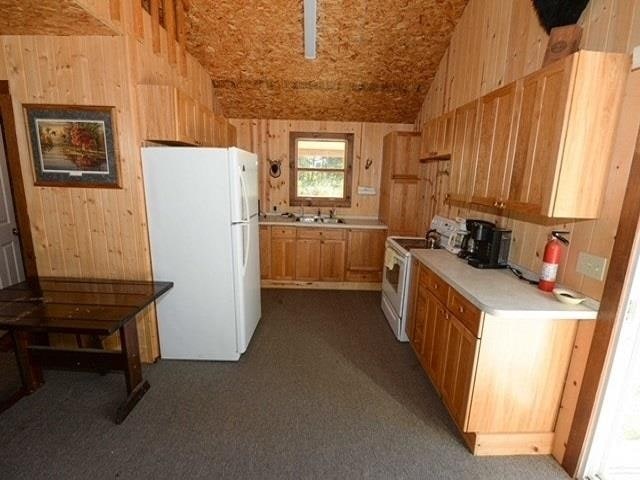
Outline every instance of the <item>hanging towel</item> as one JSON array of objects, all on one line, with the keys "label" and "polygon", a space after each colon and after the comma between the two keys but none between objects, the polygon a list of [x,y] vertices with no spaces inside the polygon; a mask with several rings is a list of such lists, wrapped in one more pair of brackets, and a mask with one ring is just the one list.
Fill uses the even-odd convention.
[{"label": "hanging towel", "polygon": [[392,270],[396,262],[396,260],[395,262],[396,256],[392,250],[388,248],[385,252],[385,260],[384,264],[387,269]]}]

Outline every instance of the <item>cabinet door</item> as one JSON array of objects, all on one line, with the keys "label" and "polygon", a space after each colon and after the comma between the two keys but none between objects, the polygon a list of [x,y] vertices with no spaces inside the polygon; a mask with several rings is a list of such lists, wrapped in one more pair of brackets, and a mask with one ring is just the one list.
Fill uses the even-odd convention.
[{"label": "cabinet door", "polygon": [[386,234],[386,230],[370,229],[349,229],[348,236],[347,269],[352,270],[378,272],[382,271],[384,257]]},{"label": "cabinet door", "polygon": [[321,240],[313,239],[298,239],[296,245],[296,254],[295,279],[303,281],[315,281],[320,279]]},{"label": "cabinet door", "polygon": [[543,205],[549,202],[552,195],[556,166],[559,160],[560,144],[562,136],[564,117],[569,91],[571,75],[570,62],[556,62],[548,67],[525,78],[522,84],[522,96],[513,163],[507,206],[512,210],[536,214],[543,214]]},{"label": "cabinet door", "polygon": [[345,260],[346,245],[344,240],[322,240],[320,248],[320,280],[329,281],[340,282],[344,280]]},{"label": "cabinet door", "polygon": [[416,180],[396,180],[392,182],[390,190],[390,203],[388,223],[389,235],[394,235],[415,236],[420,234],[419,229],[422,200],[421,182]]},{"label": "cabinet door", "polygon": [[436,388],[440,391],[445,360],[448,329],[448,314],[445,307],[431,294],[429,294],[428,318],[427,322],[431,323],[428,330],[431,338],[425,341],[431,346],[429,348],[428,359],[425,363],[427,367],[427,372]]},{"label": "cabinet door", "polygon": [[296,242],[295,238],[274,238],[272,235],[271,244],[271,278],[274,280],[293,280],[296,272]]},{"label": "cabinet door", "polygon": [[472,192],[472,202],[484,205],[498,207],[502,201],[506,201],[507,180],[510,174],[512,151],[512,135],[517,94],[516,82],[515,82],[481,98],[478,113],[478,146],[476,150],[475,175]]},{"label": "cabinet door", "polygon": [[260,274],[262,279],[269,279],[271,275],[271,227],[262,225],[259,230],[260,235],[259,239],[260,243]]},{"label": "cabinet door", "polygon": [[466,425],[470,407],[470,395],[476,364],[479,340],[470,333],[453,315],[449,314],[447,325],[446,348],[442,372],[441,390],[442,398],[458,426],[462,431],[466,431]]},{"label": "cabinet door", "polygon": [[197,130],[197,119],[198,113],[195,101],[185,94],[179,91],[178,90],[176,97],[176,111],[177,115],[176,119],[178,139],[179,141],[192,144],[196,144]]},{"label": "cabinet door", "polygon": [[438,119],[434,118],[424,123],[421,136],[420,154],[420,158],[428,158],[436,156],[438,147],[437,143],[438,137]]},{"label": "cabinet door", "polygon": [[415,352],[423,366],[426,370],[427,365],[425,362],[425,358],[423,349],[425,340],[425,328],[427,321],[429,303],[428,299],[429,295],[425,284],[417,284],[417,296],[414,305],[412,324],[412,328],[409,334],[411,344]]},{"label": "cabinet door", "polygon": [[404,178],[417,179],[419,175],[419,162],[420,136],[412,132],[394,132],[384,138],[384,161],[391,161],[391,174],[392,178]]},{"label": "cabinet door", "polygon": [[450,177],[449,192],[446,199],[461,202],[468,202],[471,196],[472,185],[475,172],[474,152],[474,148],[476,144],[476,121],[477,117],[478,101],[476,100],[456,109],[454,119],[452,152],[450,166]]},{"label": "cabinet door", "polygon": [[439,117],[437,127],[437,151],[439,156],[451,155],[452,149],[454,127],[454,118],[455,112],[453,111]]}]

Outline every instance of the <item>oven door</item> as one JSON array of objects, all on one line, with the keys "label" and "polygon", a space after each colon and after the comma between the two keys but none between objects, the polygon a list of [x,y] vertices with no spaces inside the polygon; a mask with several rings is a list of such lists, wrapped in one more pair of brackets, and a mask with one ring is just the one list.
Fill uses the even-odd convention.
[{"label": "oven door", "polygon": [[398,317],[402,317],[402,304],[405,286],[405,274],[407,258],[397,252],[388,245],[385,254],[385,263],[383,272],[382,291]]}]

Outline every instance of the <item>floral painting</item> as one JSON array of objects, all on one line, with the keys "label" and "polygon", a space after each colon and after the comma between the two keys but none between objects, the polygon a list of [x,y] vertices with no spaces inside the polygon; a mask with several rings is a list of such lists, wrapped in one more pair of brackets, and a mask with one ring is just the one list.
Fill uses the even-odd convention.
[{"label": "floral painting", "polygon": [[53,185],[118,187],[118,179],[112,113],[112,107],[77,107],[32,105],[25,107],[34,163],[36,180],[36,185]]}]

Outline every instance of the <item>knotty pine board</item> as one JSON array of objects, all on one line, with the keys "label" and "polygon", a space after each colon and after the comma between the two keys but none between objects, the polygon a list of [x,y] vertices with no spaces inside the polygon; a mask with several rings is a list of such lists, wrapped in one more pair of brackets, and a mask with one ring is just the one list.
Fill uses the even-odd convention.
[{"label": "knotty pine board", "polygon": [[[427,120],[454,109],[503,85],[541,68],[548,37],[540,25],[529,0],[516,0],[509,2],[498,0],[471,0],[454,32],[448,51],[443,58],[433,84],[429,90],[416,124],[417,129]],[[601,298],[604,283],[586,277],[576,272],[578,254],[582,251],[605,257],[610,256],[631,160],[634,141],[640,119],[639,96],[640,86],[634,74],[630,79],[619,124],[607,189],[600,219],[595,221],[557,222],[541,225],[540,221],[520,216],[500,216],[477,209],[449,207],[443,201],[448,188],[448,176],[436,174],[447,167],[447,162],[427,166],[428,187],[427,198],[431,198],[423,223],[427,225],[434,213],[492,220],[513,229],[513,243],[510,260],[534,271],[540,270],[542,253],[550,230],[571,230],[571,244],[566,252],[559,276],[560,281],[575,289],[595,298]],[[640,44],[640,0],[591,0],[580,21],[583,31],[581,47],[586,49],[619,52],[631,52],[634,46]]]},{"label": "knotty pine board", "polygon": [[[239,147],[257,153],[260,165],[260,197],[262,210],[273,213],[273,207],[277,207],[277,212],[293,211],[299,213],[300,207],[289,207],[289,131],[310,132],[354,133],[354,151],[352,184],[352,208],[336,208],[337,215],[370,216],[377,217],[379,208],[379,193],[383,143],[383,136],[392,131],[414,131],[413,124],[398,124],[376,123],[272,120],[244,119],[231,119],[230,121],[237,129],[237,143]],[[281,160],[282,175],[276,179],[269,176],[269,160]],[[357,190],[358,185],[376,187],[376,196],[358,195]],[[373,160],[370,169],[364,168],[368,159]],[[313,212],[316,210],[307,206],[306,211]]]},{"label": "knotty pine board", "polygon": [[[133,36],[133,11],[138,2],[121,2],[119,23],[126,34],[118,36],[0,36],[0,78],[9,80],[13,102],[21,161],[38,269],[44,275],[152,279],[140,156],[141,134],[139,127],[135,85],[145,82],[176,85],[197,101],[219,111],[208,74],[190,55],[185,55],[187,76],[182,75],[177,64],[171,64],[167,57],[167,33],[160,28],[161,50],[157,55],[152,52],[150,16],[143,11],[144,33],[142,40]],[[35,187],[22,103],[53,103],[83,105],[107,105],[115,107],[122,189],[98,189]],[[159,355],[155,310],[151,305],[139,319],[141,356],[144,361],[154,361]],[[110,12],[99,2],[86,0],[84,5],[96,9],[94,13],[106,15]],[[58,335],[54,340],[58,344],[75,345],[75,339]],[[117,339],[107,339],[108,346],[117,347]]]}]

